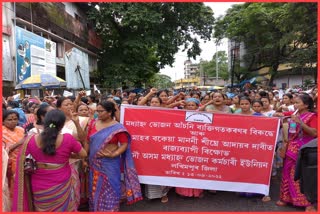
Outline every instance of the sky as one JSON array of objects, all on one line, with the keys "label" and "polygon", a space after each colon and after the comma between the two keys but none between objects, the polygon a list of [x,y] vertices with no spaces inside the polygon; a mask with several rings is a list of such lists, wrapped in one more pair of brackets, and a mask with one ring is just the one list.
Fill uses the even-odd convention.
[{"label": "sky", "polygon": [[[179,79],[184,78],[184,61],[187,60],[187,53],[185,52],[179,51],[175,56],[175,62],[174,62],[172,67],[168,66],[165,66],[165,68],[160,70],[160,73],[163,74],[170,76],[172,81]],[[202,50],[200,56],[197,56],[196,60],[191,59],[192,62],[196,63],[200,62],[200,59],[207,60],[207,61],[211,60],[213,55],[215,54],[216,50],[221,51],[225,50],[224,51],[228,52],[227,49],[228,45],[227,44],[228,40],[227,39],[223,39],[220,45],[217,48],[213,40],[212,38],[211,41],[207,41],[205,44],[203,40],[200,40],[200,47]],[[217,18],[220,16],[225,14],[227,10],[228,9],[234,4],[240,4],[243,2],[205,2],[204,4],[207,6],[211,7],[214,13],[214,17]]]}]

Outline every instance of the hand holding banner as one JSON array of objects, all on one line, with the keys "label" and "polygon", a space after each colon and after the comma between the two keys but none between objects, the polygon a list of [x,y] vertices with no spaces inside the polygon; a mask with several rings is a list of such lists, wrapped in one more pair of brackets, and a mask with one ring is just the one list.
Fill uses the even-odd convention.
[{"label": "hand holding banner", "polygon": [[261,193],[268,195],[272,165],[279,125],[279,118],[273,118],[248,116],[228,114],[215,114],[204,112],[188,111],[123,105],[121,109],[122,121],[132,137],[132,153],[141,184],[142,183],[169,186],[231,191]]}]

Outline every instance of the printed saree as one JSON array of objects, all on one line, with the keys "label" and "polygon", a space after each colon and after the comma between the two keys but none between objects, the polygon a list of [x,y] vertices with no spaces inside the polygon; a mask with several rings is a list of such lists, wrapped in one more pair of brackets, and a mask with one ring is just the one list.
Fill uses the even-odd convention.
[{"label": "printed saree", "polygon": [[[87,199],[87,194],[85,186],[86,179],[86,175],[82,167],[82,161],[79,159],[72,159],[72,157],[69,161],[71,168],[71,174],[72,178],[76,181],[74,185],[73,184],[75,195],[76,201],[78,207],[81,203],[81,201],[86,203]],[[70,121],[66,122],[62,130],[62,133],[68,133],[72,135],[78,140],[79,140],[76,126],[72,120],[68,120]],[[89,120],[89,117],[83,117],[79,116],[79,122],[82,129],[85,130]]]},{"label": "printed saree", "polygon": [[[121,169],[123,166],[124,174],[124,180],[127,203],[130,204],[134,203],[142,199],[141,188],[135,168],[131,153],[130,145],[131,139],[129,134],[122,124],[117,123],[117,124],[110,126],[99,131],[90,136],[90,145],[89,164],[90,168],[89,173],[89,211],[119,211],[121,194]],[[121,132],[126,132],[128,135],[128,147],[124,153],[120,157],[112,158],[98,158],[97,153],[107,145],[114,135]]]},{"label": "printed saree", "polygon": [[[303,133],[301,128],[299,124],[297,124],[297,133],[293,134],[289,134],[289,142],[288,147],[286,152],[283,166],[282,177],[280,188],[280,200],[284,202],[293,204],[295,206],[306,207],[311,205],[311,203],[307,201],[306,196],[300,192],[300,188],[299,181],[294,181],[295,168],[297,160],[299,150],[301,146],[307,143],[314,138]],[[313,115],[314,117],[314,113],[308,112],[300,115],[300,119],[307,125],[310,120]]]},{"label": "printed saree", "polygon": [[[12,146],[17,143],[24,138],[24,129],[18,126],[17,125],[13,131],[4,126],[2,128],[2,141],[5,147],[5,149],[9,150],[10,146]],[[8,168],[7,174],[9,187],[11,196],[12,198],[13,189],[13,185],[16,168],[16,164],[17,156],[19,152],[20,148],[16,148],[13,152],[9,153]]]},{"label": "printed saree", "polygon": [[[26,148],[24,144],[23,146],[17,159],[16,178],[15,177],[14,187],[13,202],[12,211],[26,212],[27,211],[77,211],[77,206],[74,195],[75,195],[73,187],[76,181],[71,177],[63,183],[59,183],[52,186],[44,190],[40,190],[32,192],[31,187],[31,183],[32,175],[26,175],[24,172],[24,162],[26,155]],[[23,143],[25,144],[28,143],[33,135],[32,135]]]}]

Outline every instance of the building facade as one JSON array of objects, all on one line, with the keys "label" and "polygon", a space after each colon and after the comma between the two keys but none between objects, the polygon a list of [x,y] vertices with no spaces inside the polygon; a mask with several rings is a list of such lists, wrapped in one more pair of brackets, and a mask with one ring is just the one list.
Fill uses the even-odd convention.
[{"label": "building facade", "polygon": [[[101,46],[101,40],[95,32],[92,24],[88,20],[86,14],[89,8],[86,3],[66,3],[62,2],[50,3],[9,2],[2,3],[3,35],[3,87],[3,95],[8,96],[19,82],[33,75],[43,73],[49,73],[57,76],[67,81],[67,88],[71,90],[79,90],[80,88],[91,89],[91,73],[97,69],[97,64],[98,56]],[[19,62],[23,60],[22,64]]]},{"label": "building facade", "polygon": [[[278,68],[278,72],[276,76],[273,81],[273,86],[277,88],[284,88],[282,89],[305,85],[306,81],[314,83],[317,75],[316,65],[310,66],[300,67],[292,67],[289,62],[285,64],[280,64]],[[230,82],[233,82],[235,86],[239,82],[232,77],[233,72],[240,72],[241,67],[245,67],[243,57],[246,53],[246,51],[244,43],[240,43],[229,39],[228,44],[228,69],[230,73]],[[252,75],[256,76],[257,79],[260,79],[259,84],[267,86],[269,83],[270,76],[269,71],[270,67],[264,67],[253,73]]]},{"label": "building facade", "polygon": [[198,63],[192,63],[190,59],[189,59],[184,62],[184,78],[187,79],[194,78],[198,76],[199,78],[199,74],[200,66]]},{"label": "building facade", "polygon": [[178,88],[184,87],[184,88],[196,86],[223,86],[228,83],[227,82],[220,78],[208,76],[203,72],[202,71],[200,63],[194,63],[189,59],[184,62],[184,79],[176,80],[175,83],[175,87]]}]

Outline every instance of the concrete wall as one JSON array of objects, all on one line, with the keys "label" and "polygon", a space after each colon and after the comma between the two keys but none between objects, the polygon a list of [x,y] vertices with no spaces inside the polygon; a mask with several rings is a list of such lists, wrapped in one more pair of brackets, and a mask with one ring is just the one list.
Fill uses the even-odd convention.
[{"label": "concrete wall", "polygon": [[[15,58],[16,54],[15,35],[15,22],[13,21],[16,16],[14,8],[15,3],[5,2],[7,3],[2,3],[2,33],[3,37],[2,41],[3,47],[2,51],[4,52],[2,66],[3,74],[2,72],[3,86],[3,94],[6,94],[6,97],[12,91],[16,84],[16,65]],[[55,41],[60,51],[56,57],[57,65],[60,71],[63,71],[65,66],[65,51],[70,50],[74,47],[83,48],[82,51],[86,52],[87,49],[80,46],[69,40],[62,35],[59,35],[49,29],[49,26],[38,26],[41,28],[50,32],[51,34],[42,37]],[[76,4],[72,3],[64,3],[59,2],[51,4],[56,4],[60,9],[65,10],[64,14],[69,14],[69,17],[73,17],[72,23],[83,27],[87,27],[87,18],[85,14]],[[88,51],[89,56],[85,64],[89,66],[85,71],[89,72],[97,70],[97,56],[94,54],[97,52]],[[92,29],[88,29],[88,41],[86,42],[97,48],[99,48],[101,44],[101,40],[97,36],[97,35]],[[26,20],[25,24],[19,24],[20,27],[26,26],[31,27],[26,23],[30,23],[27,16],[20,16],[20,20]],[[34,10],[33,18],[33,22],[35,22],[36,12]],[[20,12],[23,11],[20,5]],[[84,75],[86,80],[87,79],[87,75]],[[86,85],[87,87],[88,82],[86,81]],[[38,32],[42,30],[37,29]],[[77,36],[76,33],[73,34]],[[84,68],[88,66],[83,66]],[[57,36],[50,36],[55,35]]]},{"label": "concrete wall", "polygon": [[8,2],[4,3],[2,3],[2,37],[3,35],[2,42],[2,51],[3,55],[2,64],[2,75],[3,81],[14,81],[15,79],[15,69],[16,71],[15,64],[15,57],[12,57],[16,55],[15,48],[15,38],[14,40],[15,35],[13,19],[15,17],[13,4]]},{"label": "concrete wall", "polygon": [[314,81],[314,80],[313,76],[309,75],[304,75],[302,78],[302,75],[286,75],[284,76],[276,77],[273,82],[276,86],[276,87],[280,88],[282,87],[282,83],[286,83],[288,88],[290,88],[297,85],[303,85],[305,80],[308,79]]}]

